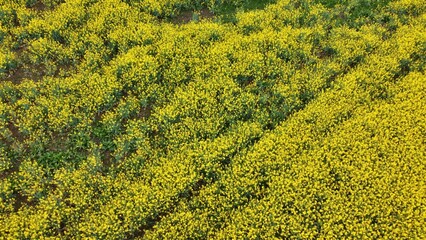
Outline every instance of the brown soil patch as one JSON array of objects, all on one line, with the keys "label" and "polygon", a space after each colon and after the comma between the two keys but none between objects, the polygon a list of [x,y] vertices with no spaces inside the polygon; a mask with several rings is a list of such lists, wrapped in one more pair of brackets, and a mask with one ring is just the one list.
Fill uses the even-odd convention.
[{"label": "brown soil patch", "polygon": [[67,149],[66,146],[66,142],[68,137],[68,133],[62,133],[55,132],[51,133],[50,139],[51,145],[50,143],[47,147],[49,151],[53,151],[57,152],[64,151]]},{"label": "brown soil patch", "polygon": [[[17,84],[21,83],[23,79],[41,80],[43,76],[44,70],[43,66],[31,64],[31,65],[24,66],[20,64],[14,69],[9,70],[8,74],[7,76],[2,78],[2,80],[8,80],[15,84]],[[20,59],[24,58],[25,54],[26,50],[27,52],[28,47],[27,45],[23,45],[18,48],[15,52],[16,55],[18,59]]]},{"label": "brown soil patch", "polygon": [[215,17],[215,14],[214,13],[207,9],[202,9],[200,13],[201,18],[204,19],[211,19]]},{"label": "brown soil patch", "polygon": [[46,76],[61,77],[66,77],[72,75],[74,71],[73,65],[57,65],[57,69],[52,73],[48,73],[45,66],[42,64],[28,64],[24,66],[20,66],[15,69],[10,71],[9,75],[2,80],[8,80],[15,84],[19,84],[25,79],[31,80],[35,82],[40,81]]},{"label": "brown soil patch", "polygon": [[42,11],[46,10],[47,6],[41,1],[37,1],[32,7],[31,5],[31,9],[33,9],[37,11]]},{"label": "brown soil patch", "polygon": [[152,106],[148,106],[146,107],[142,107],[139,112],[138,114],[138,118],[146,118],[144,119],[148,118],[151,114],[152,110]]},{"label": "brown soil patch", "polygon": [[36,203],[35,201],[29,201],[28,197],[21,194],[22,193],[18,193],[20,192],[16,193],[14,208],[15,212],[19,211],[19,210],[21,207],[27,205],[25,206],[33,207],[37,204]]},{"label": "brown soil patch", "polygon": [[[24,136],[20,133],[18,129],[13,123],[10,122],[7,124],[7,128],[10,132],[12,136],[13,140],[9,139],[5,139],[2,137],[0,137],[0,141],[4,141],[7,145],[7,146],[11,146],[15,144],[17,143],[15,142],[23,142],[24,140]],[[11,166],[7,169],[4,171],[0,172],[0,180],[3,179],[7,178],[13,173],[18,171],[22,160],[16,160],[11,162]]]},{"label": "brown soil patch", "polygon": [[12,137],[16,140],[21,142],[25,139],[24,138],[17,127],[11,122],[9,122],[7,126],[7,127],[12,134]]},{"label": "brown soil patch", "polygon": [[18,67],[17,69],[12,70],[10,74],[5,78],[5,80],[9,80],[15,84],[19,84],[20,83],[25,79],[30,79],[34,81],[38,81],[42,79],[44,74],[43,73],[44,71],[42,66],[33,66],[33,68]]},{"label": "brown soil patch", "polygon": [[213,19],[215,16],[215,14],[208,9],[206,8],[204,8],[199,11],[200,12],[188,11],[184,11],[179,14],[179,15],[172,19],[172,23],[181,25],[182,24],[186,24],[194,20],[193,18],[197,16],[195,15],[198,15],[198,20],[209,19]]},{"label": "brown soil patch", "polygon": [[46,65],[51,63],[40,63],[36,64],[28,62],[28,57],[26,52],[29,46],[24,45],[20,47],[15,51],[17,58],[23,60],[15,69],[10,69],[6,76],[0,77],[0,80],[10,81],[15,84],[20,84],[24,79],[28,79],[34,81],[38,81],[42,80],[44,76],[63,77],[69,76],[75,71],[75,67],[71,64],[63,64],[55,63],[55,68],[49,72]]}]

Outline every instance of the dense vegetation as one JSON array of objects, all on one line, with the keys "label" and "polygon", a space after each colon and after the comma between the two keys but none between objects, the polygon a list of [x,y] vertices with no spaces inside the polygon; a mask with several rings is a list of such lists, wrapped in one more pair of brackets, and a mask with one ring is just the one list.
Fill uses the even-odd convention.
[{"label": "dense vegetation", "polygon": [[[0,237],[6,239],[82,238],[105,239],[283,239],[334,239],[358,238],[421,239],[426,237],[426,9],[425,0],[214,0],[0,0]],[[182,15],[190,18],[177,21]]]}]

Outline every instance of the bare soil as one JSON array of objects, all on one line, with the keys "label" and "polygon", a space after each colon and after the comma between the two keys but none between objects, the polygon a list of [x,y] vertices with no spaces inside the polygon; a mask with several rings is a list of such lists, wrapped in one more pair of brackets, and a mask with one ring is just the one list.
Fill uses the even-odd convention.
[{"label": "bare soil", "polygon": [[[191,11],[186,11],[182,12],[172,20],[172,23],[181,25],[182,24],[186,24],[192,21],[193,21],[193,15],[197,12]],[[202,8],[199,13],[198,11],[199,20],[206,19],[213,19],[215,16],[215,14],[208,9],[206,8]]]}]

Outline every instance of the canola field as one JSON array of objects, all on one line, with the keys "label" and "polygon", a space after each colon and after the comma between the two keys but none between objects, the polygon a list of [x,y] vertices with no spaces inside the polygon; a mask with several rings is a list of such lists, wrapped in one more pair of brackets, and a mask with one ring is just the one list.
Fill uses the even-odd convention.
[{"label": "canola field", "polygon": [[422,0],[43,0],[0,0],[0,239],[426,239],[426,1]]}]

